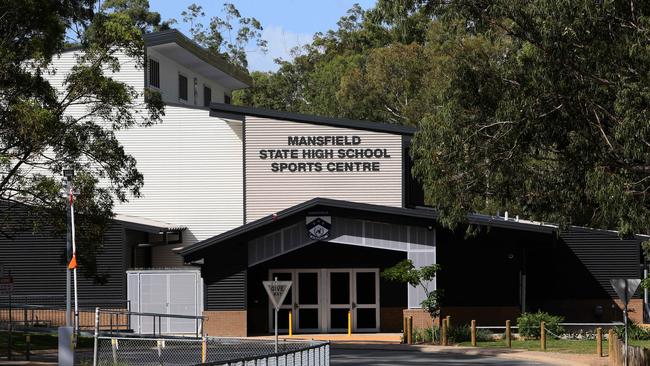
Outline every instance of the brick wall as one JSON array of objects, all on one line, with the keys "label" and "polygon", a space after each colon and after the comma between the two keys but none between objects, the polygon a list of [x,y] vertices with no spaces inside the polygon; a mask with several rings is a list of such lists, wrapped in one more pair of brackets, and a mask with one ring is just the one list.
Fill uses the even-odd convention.
[{"label": "brick wall", "polygon": [[413,329],[429,328],[431,327],[434,320],[435,320],[436,324],[439,324],[439,319],[434,319],[423,309],[403,309],[403,317],[406,318],[412,315],[413,319]]},{"label": "brick wall", "polygon": [[246,310],[233,310],[231,311],[204,311],[202,316],[206,317],[204,324],[204,330],[207,335],[214,336],[247,337],[247,314]]}]

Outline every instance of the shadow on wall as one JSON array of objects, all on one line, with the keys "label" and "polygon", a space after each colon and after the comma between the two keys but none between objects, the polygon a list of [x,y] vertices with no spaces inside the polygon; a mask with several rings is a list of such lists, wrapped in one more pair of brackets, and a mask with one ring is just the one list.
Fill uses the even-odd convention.
[{"label": "shadow on wall", "polygon": [[[441,229],[438,238],[438,259],[441,266],[438,283],[444,293],[442,303],[447,315],[455,316],[459,321],[468,322],[472,319],[491,325],[502,324],[506,319],[515,320],[522,310],[522,293],[525,293],[525,304],[527,312],[540,310],[564,316],[566,322],[609,322],[622,320],[622,315],[613,290],[609,284],[609,278],[619,277],[634,278],[640,276],[638,249],[639,241],[619,239],[616,235],[565,233],[558,237],[554,234],[548,234],[492,228],[481,232],[478,236],[465,239],[464,227],[453,233]],[[631,318],[639,321],[643,318],[642,306],[637,300],[631,308]]]}]

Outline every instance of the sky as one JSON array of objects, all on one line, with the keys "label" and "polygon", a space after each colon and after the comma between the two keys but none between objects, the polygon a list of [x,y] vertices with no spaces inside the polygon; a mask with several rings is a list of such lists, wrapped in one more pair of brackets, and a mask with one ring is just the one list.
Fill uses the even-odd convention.
[{"label": "sky", "polygon": [[[237,8],[243,17],[256,17],[264,27],[263,36],[268,42],[268,51],[265,55],[251,47],[251,51],[247,54],[250,71],[276,71],[278,66],[272,61],[277,58],[290,59],[290,51],[293,47],[303,45],[310,42],[314,33],[337,28],[336,23],[354,3],[358,3],[366,10],[374,5],[375,0],[230,0]],[[199,0],[150,0],[150,10],[159,12],[163,20],[175,17],[179,22],[173,26],[188,35],[187,26],[180,21],[180,14],[190,4],[195,3],[202,6],[207,18],[202,23],[207,26],[212,15],[221,15],[224,0],[217,1]]]}]

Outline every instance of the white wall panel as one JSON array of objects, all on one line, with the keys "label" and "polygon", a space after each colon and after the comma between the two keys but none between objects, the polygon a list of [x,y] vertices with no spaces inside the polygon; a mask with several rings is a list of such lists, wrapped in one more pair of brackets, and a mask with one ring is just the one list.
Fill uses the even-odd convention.
[{"label": "white wall panel", "polygon": [[[224,103],[224,93],[231,94],[231,90],[225,88],[213,80],[211,80],[187,68],[168,58],[156,51],[156,47],[165,47],[165,45],[160,46],[150,47],[147,50],[148,57],[158,61],[160,66],[160,90],[164,101],[168,103],[181,103],[190,105],[203,106],[203,85],[210,87],[212,92],[211,98],[212,102]],[[179,100],[178,93],[178,77],[179,73],[187,77],[188,81],[188,101],[183,101]],[[193,94],[193,78],[197,78],[198,93],[196,103]]]},{"label": "white wall panel", "polygon": [[[229,122],[209,116],[208,108],[194,108],[166,105],[162,122],[150,127],[136,127],[115,132],[127,153],[135,157],[138,169],[144,176],[144,185],[141,198],[131,197],[128,203],[116,203],[115,213],[137,216],[187,226],[188,230],[183,233],[183,245],[187,245],[241,225],[243,221],[243,207],[242,126],[240,122]],[[133,59],[123,56],[121,62],[121,70],[112,77],[132,86],[140,92],[144,90],[144,68]],[[47,76],[53,85],[62,90],[65,76],[76,62],[76,52],[65,52],[53,61],[53,68],[57,71]],[[67,110],[70,115],[80,115],[85,112],[85,106],[78,106]],[[161,77],[170,73],[168,64],[161,63]],[[223,88],[213,84],[213,93],[223,94]],[[177,90],[177,71],[173,71],[174,90]],[[202,102],[202,85],[200,85],[200,98]],[[164,262],[170,264],[167,257]]]},{"label": "white wall panel", "polygon": [[209,116],[207,109],[194,109],[167,105],[163,122],[147,128],[135,128],[119,132],[118,136],[126,151],[136,158],[138,170],[144,175],[144,185],[141,198],[131,199],[129,203],[117,205],[115,209],[117,213],[139,216],[189,227],[183,234],[183,245],[187,245],[241,225],[243,221],[242,123],[233,123]]},{"label": "white wall panel", "polygon": [[[392,134],[270,119],[247,116],[245,122],[246,144],[246,220],[249,222],[316,197],[321,197],[392,206],[402,206],[402,136]],[[339,159],[335,157],[331,159],[291,159],[273,160],[260,158],[260,149],[332,149],[336,151],[340,148],[373,148],[386,149],[391,158],[375,159]],[[324,169],[320,172],[272,172],[271,167],[272,162],[318,162],[346,162],[356,161],[380,163],[380,171],[352,172],[330,172]],[[361,144],[354,146],[288,146],[288,136],[333,136],[331,135],[357,136],[361,137]]]}]

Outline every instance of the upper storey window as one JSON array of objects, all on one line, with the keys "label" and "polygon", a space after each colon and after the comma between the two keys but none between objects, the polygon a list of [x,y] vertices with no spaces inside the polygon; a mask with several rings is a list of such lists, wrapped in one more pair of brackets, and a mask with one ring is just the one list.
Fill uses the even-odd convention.
[{"label": "upper storey window", "polygon": [[204,92],[203,90],[204,100],[204,105],[205,107],[209,107],[211,102],[211,97],[212,91],[210,87],[206,86],[204,86]]},{"label": "upper storey window", "polygon": [[149,59],[149,86],[160,88],[160,67],[159,62],[152,59]]},{"label": "upper storey window", "polygon": [[188,81],[187,77],[179,73],[178,78],[178,91],[179,99],[185,101],[189,100],[188,99]]}]

